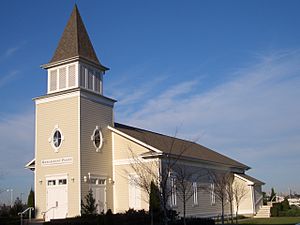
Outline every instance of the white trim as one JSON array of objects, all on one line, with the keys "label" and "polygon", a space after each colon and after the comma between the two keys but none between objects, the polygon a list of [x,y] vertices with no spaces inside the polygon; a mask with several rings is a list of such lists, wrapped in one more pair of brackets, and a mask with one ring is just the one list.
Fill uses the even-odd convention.
[{"label": "white trim", "polygon": [[[77,120],[78,138],[78,160],[78,179],[77,177],[78,185],[78,214],[81,215],[81,161],[80,163],[81,155],[81,139],[80,141],[81,135],[80,125],[81,121],[80,119],[81,107],[81,99],[79,94],[78,99],[78,115]],[[78,83],[78,79],[76,79],[77,81]],[[76,67],[77,69],[77,66]]]},{"label": "white trim", "polygon": [[44,175],[46,179],[47,180],[55,178],[63,178],[68,177],[69,174],[67,173],[60,173],[56,174],[50,174]]},{"label": "white trim", "polygon": [[37,99],[35,101],[37,105],[39,104],[46,103],[58,100],[67,99],[67,98],[76,97],[80,96],[80,90],[77,90],[77,91],[69,93],[62,94],[48,97],[47,98]]},{"label": "white trim", "polygon": [[115,140],[114,135],[116,134],[112,133],[112,178],[113,184],[112,182],[113,196],[113,213],[116,213],[116,193],[115,182],[114,184],[115,180],[115,159],[114,161],[115,155]]},{"label": "white trim", "polygon": [[[100,129],[98,125],[97,125],[93,132],[91,136],[91,141],[92,141],[94,146],[96,150],[96,152],[101,152],[101,148],[103,147],[103,134],[101,128]],[[100,136],[100,142],[98,147],[96,146],[95,141],[95,135],[96,131],[98,131]]]},{"label": "white trim", "polygon": [[108,125],[108,129],[109,129],[117,134],[118,134],[136,143],[153,151],[158,153],[162,153],[163,152],[145,143],[130,136],[112,127]]},{"label": "white trim", "polygon": [[252,207],[252,213],[255,214],[255,201],[254,197],[255,199],[254,194],[254,190],[253,186],[249,186],[251,193],[251,201],[252,205],[251,203]]},{"label": "white trim", "polygon": [[[49,136],[48,140],[50,143],[55,152],[58,153],[60,148],[61,148],[62,145],[64,140],[65,139],[63,134],[61,130],[58,125],[55,125],[55,127],[52,132],[50,138]],[[61,141],[59,145],[60,146],[55,146],[53,142],[54,140],[54,135],[56,132],[57,130],[60,133],[61,137]]]},{"label": "white trim", "polygon": [[197,182],[193,182],[192,186],[193,184],[193,205],[191,206],[198,206],[198,187]]},{"label": "white trim", "polygon": [[[35,160],[37,157],[37,106],[35,103],[35,148],[34,146],[35,152]],[[39,194],[37,188],[37,170],[38,166],[36,162],[35,164],[34,177],[34,186],[35,196],[38,196]],[[37,197],[35,197],[34,200],[34,206],[37,207],[38,207],[37,204]],[[37,217],[38,218],[39,218],[38,214]]]},{"label": "white trim", "polygon": [[27,168],[35,168],[32,166],[29,165],[32,164],[34,161],[35,163],[35,158],[32,159],[32,160],[27,163],[24,167]]},{"label": "white trim", "polygon": [[[122,165],[127,165],[139,163],[140,162],[135,162],[137,161],[131,158],[129,159],[123,159],[115,160],[113,161],[113,165],[117,166]],[[140,158],[139,161],[144,163],[149,162],[154,162],[158,160],[159,159],[146,159]]]},{"label": "white trim", "polygon": [[235,176],[243,180],[244,181],[246,181],[248,185],[253,185],[255,184],[251,181],[239,175],[234,173],[234,177]]},{"label": "white trim", "polygon": [[[47,70],[48,72],[47,90],[48,95],[49,94],[58,92],[70,89],[76,87],[78,87],[78,83],[76,81],[77,80],[76,77],[78,77],[78,72],[76,69],[76,64],[77,66],[78,62],[73,62],[66,64],[57,66]],[[75,86],[69,87],[69,67],[71,66],[75,66],[75,82]],[[60,69],[65,68],[66,72],[66,86],[63,88],[59,88]],[[53,71],[56,70],[57,78],[56,85],[57,85],[55,90],[50,90],[51,85],[50,82],[51,81],[50,77],[51,71]]]}]

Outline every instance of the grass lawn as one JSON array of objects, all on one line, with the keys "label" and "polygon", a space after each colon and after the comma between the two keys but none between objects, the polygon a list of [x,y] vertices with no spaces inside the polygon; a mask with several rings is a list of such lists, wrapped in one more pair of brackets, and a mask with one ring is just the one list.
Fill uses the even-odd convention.
[{"label": "grass lawn", "polygon": [[270,218],[259,218],[243,219],[239,220],[239,224],[259,224],[263,225],[268,224],[289,224],[293,225],[299,223],[300,223],[300,217],[272,217]]}]

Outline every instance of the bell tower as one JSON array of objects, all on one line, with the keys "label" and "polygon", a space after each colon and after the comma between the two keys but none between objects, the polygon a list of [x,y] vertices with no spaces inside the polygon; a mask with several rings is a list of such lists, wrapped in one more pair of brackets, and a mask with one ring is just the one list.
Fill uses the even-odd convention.
[{"label": "bell tower", "polygon": [[79,87],[92,91],[99,94],[103,95],[103,76],[108,69],[100,63],[98,58],[95,52],[76,5],[75,6],[69,20],[65,28],[61,38],[53,56],[49,63],[41,66],[42,68],[47,69],[48,75],[47,93],[49,94],[74,88]]},{"label": "bell tower", "polygon": [[46,95],[35,98],[35,119],[36,123],[35,140],[35,186],[36,196],[35,201],[37,218],[45,218],[45,220],[73,217],[81,215],[81,202],[91,188],[97,203],[97,209],[99,213],[104,212],[108,209],[113,209],[113,185],[110,181],[112,176],[112,136],[107,126],[114,126],[113,115],[114,100],[104,96],[103,91],[103,76],[108,69],[100,63],[91,42],[77,7],[75,6],[53,56],[49,63],[42,65],[47,71],[47,91]]}]

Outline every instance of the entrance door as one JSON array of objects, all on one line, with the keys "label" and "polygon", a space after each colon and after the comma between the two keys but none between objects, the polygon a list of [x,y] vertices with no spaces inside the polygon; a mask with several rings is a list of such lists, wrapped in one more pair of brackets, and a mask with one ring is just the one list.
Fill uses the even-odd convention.
[{"label": "entrance door", "polygon": [[105,213],[107,209],[106,208],[106,179],[103,177],[93,175],[90,179],[91,187],[93,194],[94,199],[97,206],[97,212],[98,214]]},{"label": "entrance door", "polygon": [[93,188],[92,186],[93,195],[95,199],[96,205],[97,203],[97,212],[98,214],[105,213],[106,211],[106,190],[105,186],[94,186]]},{"label": "entrance door", "polygon": [[45,218],[46,221],[50,221],[52,219],[59,219],[66,218],[68,210],[68,194],[67,183],[67,179],[62,179],[58,178],[60,179],[51,179],[47,180],[47,200]]}]

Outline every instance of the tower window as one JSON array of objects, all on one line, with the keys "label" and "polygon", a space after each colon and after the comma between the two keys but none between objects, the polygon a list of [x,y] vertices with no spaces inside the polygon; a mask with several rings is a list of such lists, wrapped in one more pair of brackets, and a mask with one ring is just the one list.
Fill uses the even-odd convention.
[{"label": "tower window", "polygon": [[66,88],[66,67],[62,67],[64,68],[60,68],[59,71],[59,88],[61,89]]},{"label": "tower window", "polygon": [[81,87],[85,87],[85,68],[82,66],[80,66],[80,85]]},{"label": "tower window", "polygon": [[58,127],[58,125],[56,125],[53,131],[51,136],[50,136],[48,140],[51,144],[55,151],[55,152],[59,152],[58,151],[61,146],[63,141],[64,141],[64,136],[63,136],[61,131]]},{"label": "tower window", "polygon": [[59,130],[57,130],[54,132],[53,139],[53,145],[57,148],[61,145],[62,137],[62,136]]},{"label": "tower window", "polygon": [[96,73],[95,76],[95,91],[99,93],[100,91],[100,73]]},{"label": "tower window", "polygon": [[55,91],[57,88],[57,70],[51,70],[50,73],[50,81],[49,90],[51,91]]},{"label": "tower window", "polygon": [[97,125],[96,128],[93,132],[93,136],[92,134],[91,139],[93,142],[93,144],[96,149],[96,152],[99,152],[102,147],[103,143],[103,136],[101,131],[98,127]]},{"label": "tower window", "polygon": [[88,89],[93,90],[93,74],[91,70],[88,70]]},{"label": "tower window", "polygon": [[69,65],[68,72],[68,86],[71,87],[75,86],[76,75],[75,72],[75,65],[71,65],[70,67]]}]

